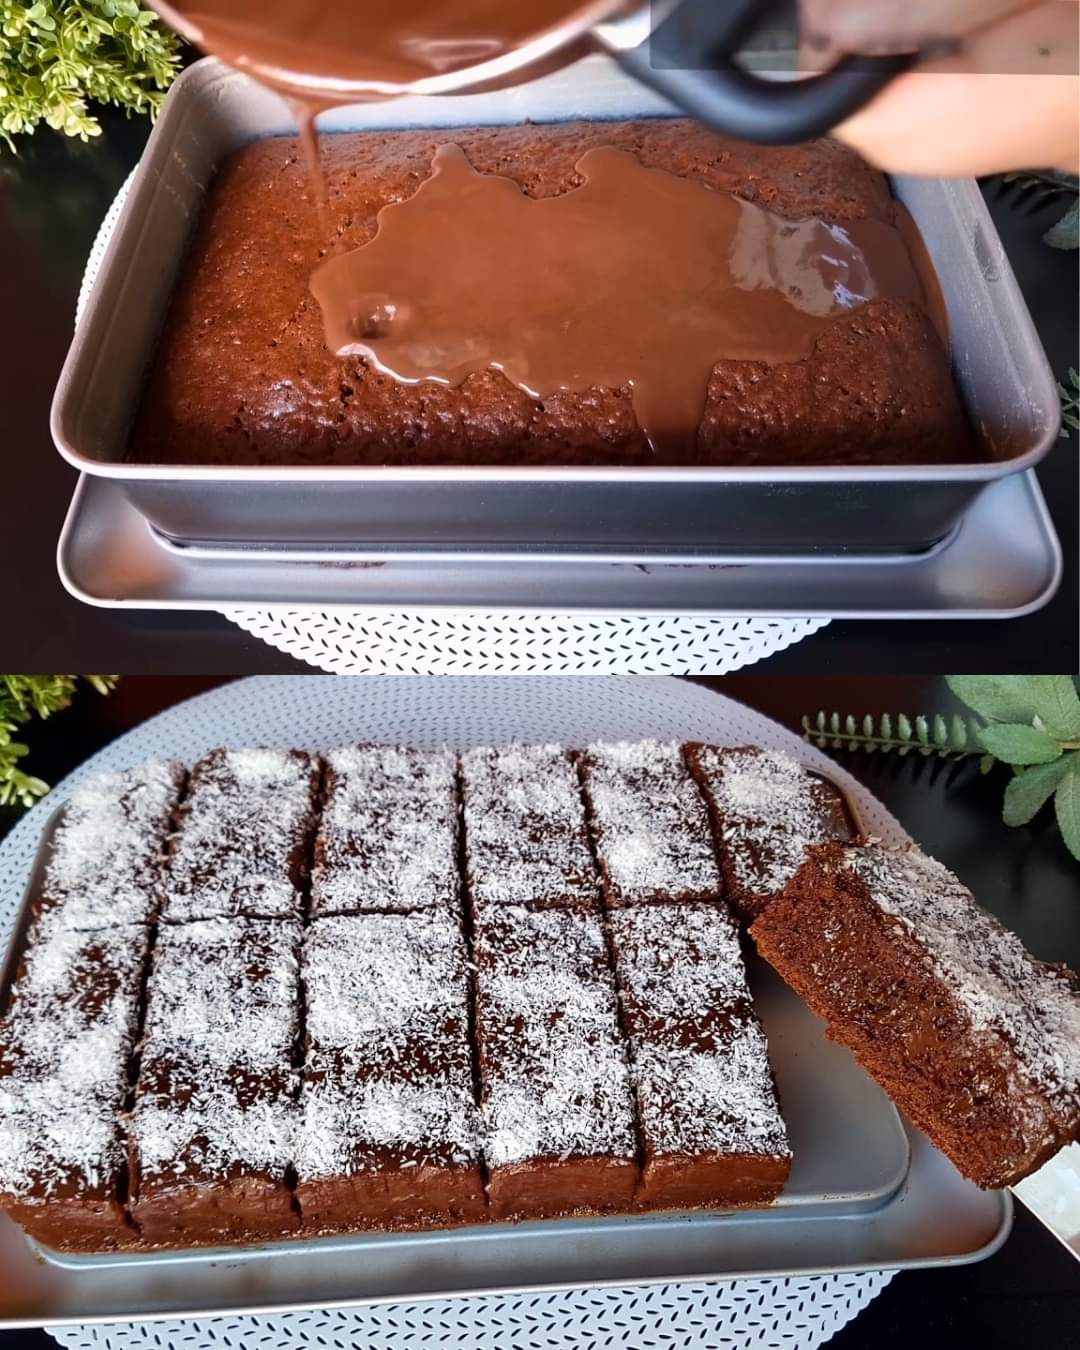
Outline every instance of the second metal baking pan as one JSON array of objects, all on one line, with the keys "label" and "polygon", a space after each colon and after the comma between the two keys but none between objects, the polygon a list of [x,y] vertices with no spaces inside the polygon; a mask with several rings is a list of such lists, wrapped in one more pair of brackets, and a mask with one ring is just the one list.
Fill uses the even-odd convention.
[{"label": "second metal baking pan", "polygon": [[[580,552],[633,561],[640,551],[704,560],[734,552],[920,552],[940,542],[989,483],[1034,466],[1055,441],[1061,416],[1055,383],[976,183],[897,178],[893,188],[913,213],[939,273],[949,317],[956,381],[987,462],[928,467],[766,468],[304,468],[137,465],[123,462],[130,425],[190,234],[216,167],[229,152],[258,137],[295,131],[289,110],[275,95],[211,60],[197,62],[175,83],[144,155],[58,384],[52,414],[53,436],[63,456],[86,474],[118,480],[130,500],[164,535],[194,544],[358,545],[368,550],[520,551],[523,557]],[[399,101],[342,109],[320,119],[327,132],[671,115],[673,109],[598,57],[517,89],[488,94]]]},{"label": "second metal baking pan", "polygon": [[[752,962],[750,984],[762,1017],[795,1156],[791,1177],[780,1201],[769,1210],[500,1224],[426,1233],[369,1234],[236,1248],[90,1256],[61,1255],[33,1244],[12,1221],[0,1213],[0,1327],[283,1310],[527,1290],[958,1264],[987,1257],[1005,1240],[1012,1221],[1009,1193],[983,1191],[967,1181],[903,1119],[847,1051],[825,1038],[823,1025],[763,962]],[[16,924],[3,978],[11,978],[30,906],[40,891],[50,842],[61,813],[56,811],[43,832],[20,920]]]}]

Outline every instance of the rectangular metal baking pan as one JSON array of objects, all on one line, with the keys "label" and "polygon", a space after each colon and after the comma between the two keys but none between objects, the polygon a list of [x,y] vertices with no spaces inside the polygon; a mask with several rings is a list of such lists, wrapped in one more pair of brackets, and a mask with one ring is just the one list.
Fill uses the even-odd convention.
[{"label": "rectangular metal baking pan", "polygon": [[[942,540],[987,484],[1035,465],[1055,441],[1061,415],[1056,388],[1022,298],[975,182],[898,178],[893,185],[922,229],[942,283],[951,326],[955,375],[973,427],[990,457],[987,463],[932,467],[766,468],[303,468],[136,465],[123,462],[130,425],[191,231],[216,166],[230,151],[255,138],[295,130],[290,111],[275,95],[213,61],[199,61],[172,88],[137,173],[59,381],[52,411],[53,438],[64,457],[87,474],[118,480],[129,498],[162,533],[189,543],[334,546],[361,543],[368,549],[504,550],[535,558],[545,553],[597,553],[632,560],[642,551],[700,560],[733,552],[919,552]],[[672,107],[630,80],[605,58],[595,56],[567,70],[510,91],[348,108],[324,115],[325,130],[424,127],[671,115]]]},{"label": "rectangular metal baking pan", "polygon": [[551,559],[476,561],[451,556],[423,561],[358,561],[356,552],[315,551],[303,561],[261,546],[205,553],[199,548],[167,547],[115,481],[84,476],[77,487],[58,545],[58,569],[65,588],[80,601],[104,608],[233,611],[283,606],[324,610],[465,611],[477,614],[736,615],[878,619],[1004,619],[1032,612],[1049,602],[1061,582],[1062,552],[1033,471],[993,483],[965,515],[954,540],[941,550],[904,559],[791,558],[707,564],[628,562]]},{"label": "rectangular metal baking pan", "polygon": [[[755,1001],[765,1023],[796,1160],[785,1195],[774,1209],[721,1215],[680,1214],[506,1224],[421,1234],[368,1235],[275,1243],[258,1247],[98,1257],[63,1256],[34,1245],[6,1216],[0,1215],[0,1327],[237,1313],[401,1301],[485,1293],[967,1263],[992,1254],[1008,1235],[1013,1211],[1008,1193],[979,1191],[898,1114],[846,1051],[825,1039],[822,1025],[763,962],[754,962],[751,975]],[[10,978],[27,910],[40,890],[49,845],[60,811],[46,825],[6,966]]]}]

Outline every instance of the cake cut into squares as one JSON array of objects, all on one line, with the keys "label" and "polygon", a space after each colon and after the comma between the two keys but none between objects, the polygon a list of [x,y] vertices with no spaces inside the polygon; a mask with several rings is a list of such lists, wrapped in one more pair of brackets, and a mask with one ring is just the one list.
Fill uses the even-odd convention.
[{"label": "cake cut into squares", "polygon": [[969,890],[944,866],[914,848],[870,843],[812,845],[801,868],[750,929],[760,951],[827,1024],[830,1037],[851,1049],[864,1068],[964,1175],[985,1187],[1004,1187],[1024,1178],[1080,1132],[1080,990],[1072,972],[1035,961],[1018,938],[978,905]]},{"label": "cake cut into squares", "polygon": [[457,757],[450,752],[427,752],[390,746],[341,747],[326,756],[325,805],[316,841],[312,889],[312,915],[429,911],[456,915],[460,909],[457,857],[459,825],[456,792]]},{"label": "cake cut into squares", "polygon": [[278,1237],[298,1227],[288,1176],[293,1154],[298,1078],[293,1065],[299,1029],[299,923],[292,921],[221,918],[161,927],[150,973],[141,1059],[130,1127],[131,1213],[146,1242],[181,1245]]},{"label": "cake cut into squares", "polygon": [[726,908],[718,904],[641,906],[614,911],[610,917],[616,972],[627,1035],[645,1159],[637,1199],[646,1208],[725,1208],[769,1205],[777,1197],[791,1170],[791,1153],[769,1062],[765,1034],[752,1006],[737,924]]},{"label": "cake cut into squares", "polygon": [[599,899],[599,883],[589,843],[581,788],[572,756],[561,745],[512,745],[472,749],[461,757],[467,882],[473,903],[478,907],[515,904],[530,907],[594,907]]},{"label": "cake cut into squares", "polygon": [[720,895],[721,885],[706,808],[677,743],[645,742],[596,744],[581,753],[580,762],[588,804],[590,825],[602,874],[605,901],[610,908],[644,903],[714,899]]},{"label": "cake cut into squares", "polygon": [[615,990],[600,920],[594,912],[493,906],[478,914],[474,937],[477,989],[476,1017],[484,1143],[491,1217],[523,1219],[624,1210],[631,1206],[638,1175],[631,1089],[625,1050],[618,1026]]},{"label": "cake cut into squares", "polygon": [[350,915],[315,919],[304,936],[303,977],[307,1000],[307,1044],[296,1157],[296,1189],[305,1229],[325,1232],[355,1229],[430,1227],[484,1220],[486,1213],[469,1034],[470,994],[467,948],[459,927],[442,911],[435,913]]},{"label": "cake cut into squares", "polygon": [[318,759],[302,751],[267,749],[217,749],[208,753],[192,770],[187,797],[179,813],[179,831],[173,843],[163,918],[170,923],[233,916],[286,919],[300,916],[300,888],[305,884],[320,768]]},{"label": "cake cut into squares", "polygon": [[172,819],[186,774],[180,763],[161,761],[91,778],[73,792],[55,829],[47,863],[43,891],[35,909],[53,914],[64,926],[87,930],[151,922],[160,905],[162,868]]},{"label": "cake cut into squares", "polygon": [[126,1160],[120,1125],[128,1090],[128,1069],[137,1027],[140,989],[150,932],[144,925],[82,931],[67,927],[56,913],[37,919],[16,973],[8,1008],[0,1027],[0,1207],[44,1245],[63,1250],[108,1250],[129,1245],[137,1237],[123,1209]]},{"label": "cake cut into squares", "polygon": [[746,921],[751,923],[801,866],[807,845],[852,838],[855,832],[843,795],[834,785],[782,752],[749,747],[726,748],[696,743],[686,746],[688,762],[705,796],[721,861],[727,902]]}]

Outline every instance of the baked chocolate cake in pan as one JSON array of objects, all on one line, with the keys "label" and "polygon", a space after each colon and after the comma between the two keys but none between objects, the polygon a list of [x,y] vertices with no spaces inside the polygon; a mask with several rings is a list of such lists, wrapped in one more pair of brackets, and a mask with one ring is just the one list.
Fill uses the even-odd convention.
[{"label": "baked chocolate cake in pan", "polygon": [[488,907],[477,915],[474,938],[476,970],[476,1031],[481,1089],[481,1113],[491,1218],[522,1219],[629,1210],[638,1176],[632,1096],[625,1051],[618,1024],[616,998],[601,922],[595,911]]},{"label": "baked chocolate cake in pan", "polygon": [[711,899],[720,896],[721,884],[706,808],[677,743],[648,742],[596,744],[581,753],[579,761],[587,800],[590,826],[603,879],[604,899],[609,907],[657,902]]},{"label": "baked chocolate cake in pan", "polygon": [[193,766],[173,845],[163,917],[169,923],[237,915],[267,918],[297,917],[300,910],[300,888],[305,882],[309,848],[315,822],[315,801],[320,773],[318,759],[300,750],[252,749],[215,749]]},{"label": "baked chocolate cake in pan", "polygon": [[807,844],[850,839],[855,832],[841,792],[786,753],[751,747],[725,748],[691,742],[686,748],[687,760],[706,798],[722,868],[726,900],[745,921],[751,922],[801,866]]},{"label": "baked chocolate cake in pan", "polygon": [[430,753],[391,746],[363,746],[338,749],[326,755],[325,802],[316,840],[311,907],[313,915],[381,912],[440,911],[445,914],[458,914],[460,907],[457,859],[459,822],[456,795],[457,758],[449,752]]},{"label": "baked chocolate cake in pan", "polygon": [[980,907],[952,872],[914,847],[832,843],[812,846],[802,867],[750,929],[759,949],[828,1026],[829,1036],[852,1049],[862,1066],[965,1175],[985,1187],[1004,1187],[1023,1178],[1080,1132],[1080,990],[1071,971],[1037,962],[1017,938]]},{"label": "baked chocolate cake in pan", "polygon": [[150,762],[135,768],[90,778],[72,793],[54,832],[38,909],[54,914],[62,925],[82,929],[150,922],[161,902],[161,872],[169,831],[186,770],[176,762]]},{"label": "baked chocolate cake in pan", "polygon": [[264,1239],[288,1233],[299,1225],[288,1177],[294,1149],[298,1079],[294,1066],[299,1028],[299,923],[230,917],[160,927],[149,979],[145,1024],[134,1106],[129,1126],[131,1213],[145,1241],[176,1245]]},{"label": "baked chocolate cake in pan", "polygon": [[83,931],[66,927],[53,913],[35,921],[14,980],[8,1011],[0,1025],[0,1207],[43,1244],[62,1250],[112,1250],[137,1238],[123,1211],[127,1159],[119,1120],[127,1099],[129,1064],[136,1032],[143,965],[149,940],[149,929],[141,924]]},{"label": "baked chocolate cake in pan", "polygon": [[486,1219],[469,1031],[470,993],[466,945],[459,927],[441,910],[435,913],[349,915],[316,919],[305,933],[303,956],[307,1046],[295,1158],[296,1188],[305,1230],[325,1232],[370,1228],[424,1228]]},{"label": "baked chocolate cake in pan", "polygon": [[553,745],[515,745],[472,749],[461,756],[466,875],[470,896],[477,907],[514,904],[530,907],[594,907],[599,897],[598,878],[588,839],[581,789],[573,759],[564,747]]},{"label": "baked chocolate cake in pan", "polygon": [[[560,392],[535,400],[493,368],[469,374],[461,385],[399,382],[359,357],[338,358],[326,345],[319,306],[308,289],[312,270],[328,250],[298,140],[277,137],[246,146],[221,166],[182,271],[130,441],[131,462],[200,465],[635,465],[659,463],[634,413],[630,383]],[[629,153],[646,169],[663,170],[797,221],[818,216],[828,229],[864,220],[891,228],[899,215],[885,178],[836,141],[820,140],[794,147],[755,146],[725,138],[686,119],[665,119],[340,134],[319,139],[332,250],[339,254],[373,240],[381,208],[410,198],[432,174],[437,150],[449,142],[461,148],[475,171],[511,178],[531,198],[550,198],[582,185],[579,160],[602,146]],[[947,351],[923,306],[885,294],[831,321],[806,359],[780,362],[720,359],[713,368],[696,437],[674,462],[708,465],[941,464],[978,459],[952,379]]]},{"label": "baked chocolate cake in pan", "polygon": [[647,1208],[723,1208],[768,1205],[777,1197],[790,1172],[791,1154],[768,1058],[766,1038],[751,1001],[736,921],[722,904],[662,905],[615,909],[609,917],[623,1020],[627,1035],[644,1159],[637,1200]]}]

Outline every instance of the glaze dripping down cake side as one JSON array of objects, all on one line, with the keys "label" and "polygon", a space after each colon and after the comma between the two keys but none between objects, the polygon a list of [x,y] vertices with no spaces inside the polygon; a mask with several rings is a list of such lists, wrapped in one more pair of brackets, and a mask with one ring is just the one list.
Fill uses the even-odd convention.
[{"label": "glaze dripping down cake side", "polygon": [[987,913],[949,870],[914,847],[831,843],[812,847],[803,866],[750,929],[760,951],[826,1023],[831,1037],[852,1049],[862,1065],[966,1176],[989,1188],[1009,1185],[1030,1173],[1068,1141],[1080,1136],[1080,993],[1072,973],[1035,961],[1017,938]]},{"label": "glaze dripping down cake side", "polygon": [[[458,385],[401,383],[358,356],[337,357],[326,346],[319,307],[307,287],[325,249],[298,141],[274,137],[245,147],[223,165],[210,193],[177,288],[131,437],[127,458],[136,463],[231,465],[636,465],[663,462],[651,449],[634,411],[631,382],[557,392],[538,401],[491,368],[471,373]],[[452,140],[478,172],[509,177],[529,198],[553,198],[581,185],[580,161],[592,150],[628,152],[642,166],[694,181],[792,220],[819,217],[828,229],[864,222],[890,229],[898,215],[885,178],[836,141],[820,140],[796,147],[757,147],[724,138],[684,119],[553,124],[323,136],[319,145],[335,254],[371,242],[381,208],[411,198],[431,176],[438,150]],[[940,464],[978,459],[953,382],[947,352],[924,308],[909,299],[877,298],[830,323],[806,359],[782,362],[719,359],[712,370],[696,441],[673,462],[709,465]]]}]

